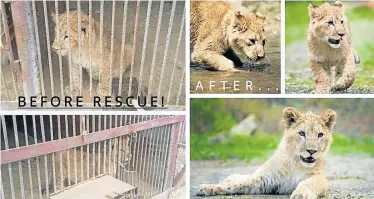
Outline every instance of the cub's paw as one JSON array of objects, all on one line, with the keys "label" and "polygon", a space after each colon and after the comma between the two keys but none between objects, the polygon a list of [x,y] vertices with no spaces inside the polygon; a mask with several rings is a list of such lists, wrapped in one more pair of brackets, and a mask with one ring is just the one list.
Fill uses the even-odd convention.
[{"label": "cub's paw", "polygon": [[291,199],[317,199],[317,195],[312,192],[309,189],[303,188],[299,189],[298,189],[293,192],[290,198]]},{"label": "cub's paw", "polygon": [[203,185],[200,185],[196,194],[198,196],[209,196],[213,195],[214,187],[214,185],[205,184],[201,184]]}]

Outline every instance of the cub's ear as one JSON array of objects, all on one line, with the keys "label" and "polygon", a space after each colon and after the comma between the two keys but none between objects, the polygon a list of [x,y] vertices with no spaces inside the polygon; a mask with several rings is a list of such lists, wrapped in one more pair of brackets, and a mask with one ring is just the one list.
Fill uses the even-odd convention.
[{"label": "cub's ear", "polygon": [[329,130],[332,130],[336,122],[336,118],[337,116],[336,112],[330,109],[328,109],[326,110],[321,112],[320,115],[320,116],[324,122],[326,126]]},{"label": "cub's ear", "polygon": [[342,2],[340,1],[336,1],[331,5],[334,6],[341,8],[340,9],[344,10],[344,6]]},{"label": "cub's ear", "polygon": [[292,126],[292,124],[296,123],[300,118],[301,118],[302,114],[298,109],[292,107],[288,107],[283,110],[283,121],[285,125],[286,130],[287,129]]},{"label": "cub's ear", "polygon": [[56,23],[56,14],[53,12],[51,12],[51,17],[53,22]]},{"label": "cub's ear", "polygon": [[316,7],[317,8],[320,6],[314,6],[316,5],[309,4],[308,7],[310,19],[312,19],[316,17],[317,15]]}]

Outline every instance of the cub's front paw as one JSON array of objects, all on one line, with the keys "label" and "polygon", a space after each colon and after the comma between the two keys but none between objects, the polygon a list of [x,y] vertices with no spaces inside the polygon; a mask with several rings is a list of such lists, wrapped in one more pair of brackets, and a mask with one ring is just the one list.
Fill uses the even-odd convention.
[{"label": "cub's front paw", "polygon": [[214,185],[213,185],[204,184],[200,185],[196,194],[198,196],[208,196],[213,195],[213,193]]},{"label": "cub's front paw", "polygon": [[312,192],[311,190],[304,188],[300,188],[296,190],[292,193],[292,194],[290,198],[291,199],[317,199],[317,195]]},{"label": "cub's front paw", "polygon": [[230,60],[223,60],[222,62],[217,65],[216,69],[220,71],[236,71],[238,70],[233,67],[235,67],[233,62]]}]

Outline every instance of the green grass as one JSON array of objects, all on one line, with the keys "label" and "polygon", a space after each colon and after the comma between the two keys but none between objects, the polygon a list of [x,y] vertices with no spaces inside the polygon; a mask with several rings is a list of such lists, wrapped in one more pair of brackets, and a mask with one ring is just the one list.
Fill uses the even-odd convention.
[{"label": "green grass", "polygon": [[[254,159],[266,160],[276,149],[278,144],[281,139],[281,136],[276,134],[272,135],[258,135],[250,137],[246,136],[235,136],[229,141],[222,143],[208,143],[208,138],[215,135],[210,133],[201,134],[191,133],[190,141],[191,143],[191,160],[221,160],[226,161],[234,159],[246,161],[250,161]],[[334,141],[330,149],[330,154],[335,155],[358,154],[368,154],[374,156],[374,137],[349,138],[348,136],[334,133]]]},{"label": "green grass", "polygon": [[374,18],[374,14],[373,10],[367,7],[356,7],[350,10],[349,10],[347,14],[350,20],[368,19],[371,20]]}]

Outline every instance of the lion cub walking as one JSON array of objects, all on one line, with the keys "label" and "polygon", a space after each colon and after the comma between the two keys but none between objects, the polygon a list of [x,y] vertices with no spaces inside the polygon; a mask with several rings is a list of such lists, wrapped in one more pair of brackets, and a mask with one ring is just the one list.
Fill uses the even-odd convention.
[{"label": "lion cub walking", "polygon": [[[92,18],[90,20],[88,15],[83,12],[80,13],[81,17],[81,29],[78,31],[78,11],[69,11],[69,21],[70,27],[67,26],[67,13],[59,14],[58,23],[55,28],[55,38],[52,46],[57,52],[63,56],[69,55],[69,49],[70,47],[72,65],[71,68],[71,81],[73,93],[67,92],[74,96],[79,95],[79,84],[82,77],[80,77],[80,63],[89,72],[92,64],[92,78],[96,80],[100,80],[100,84],[98,87],[98,93],[102,96],[106,96],[110,94],[110,78],[119,78],[121,74],[121,66],[123,74],[130,66],[132,54],[133,54],[131,45],[125,45],[123,54],[122,55],[123,63],[121,63],[121,42],[113,42],[113,51],[112,76],[110,76],[111,48],[111,33],[104,29],[102,40],[102,63],[101,60],[101,51],[100,24]],[[82,56],[80,60],[79,47],[79,39],[80,41]],[[54,13],[52,13],[52,19],[57,24],[56,17]],[[90,42],[91,40],[92,48],[90,48]],[[81,38],[78,38],[79,34]]]},{"label": "lion cub walking", "polygon": [[[244,7],[237,8],[226,2],[206,2],[192,1],[191,4],[190,38],[191,58],[192,61],[203,65],[206,65],[212,69],[225,71],[234,69],[235,65],[239,67],[243,64],[237,54],[243,54],[248,60],[255,61],[263,59],[265,55],[264,49],[265,41],[264,30],[265,18],[249,12]],[[224,54],[230,58],[226,58]]]},{"label": "lion cub walking", "polygon": [[[315,89],[315,93],[328,93],[335,90],[344,90],[348,88],[354,83],[356,72],[355,64],[358,64],[360,61],[358,56],[352,48],[350,30],[347,18],[344,13],[343,5],[340,1],[337,1],[333,4],[325,3],[320,6],[309,5],[309,11],[310,21],[307,38],[308,44],[308,55],[314,81],[316,85]],[[335,74],[333,74],[333,67],[335,67]]]},{"label": "lion cub walking", "polygon": [[324,157],[329,150],[332,140],[332,130],[336,121],[336,113],[329,109],[324,111],[317,115],[311,112],[303,113],[294,108],[290,107],[283,110],[283,118],[285,129],[282,139],[276,152],[266,162],[251,175],[230,175],[224,182],[219,184],[201,185],[197,194],[202,196],[223,195],[248,194],[291,194],[291,199],[314,199],[327,195],[327,180],[324,171],[325,162]]}]

